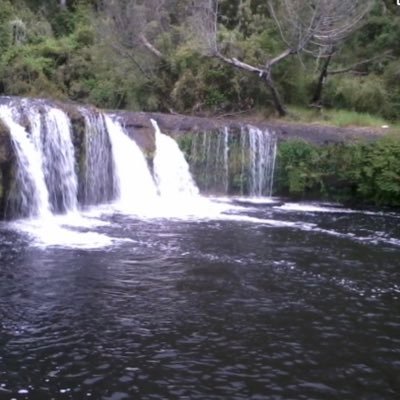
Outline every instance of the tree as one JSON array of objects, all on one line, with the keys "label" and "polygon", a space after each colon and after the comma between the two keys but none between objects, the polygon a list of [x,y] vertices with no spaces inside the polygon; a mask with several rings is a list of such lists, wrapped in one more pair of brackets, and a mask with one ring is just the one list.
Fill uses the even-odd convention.
[{"label": "tree", "polygon": [[155,42],[164,34],[170,30],[174,8],[177,2],[176,0],[148,0],[144,1],[136,0],[103,0],[101,8],[104,18],[103,23],[100,27],[102,36],[106,38],[112,46],[120,55],[130,58],[141,71],[147,70],[145,63],[140,62],[140,56],[134,55],[144,50],[148,52],[153,56],[160,60],[165,58],[165,54],[157,48]]},{"label": "tree", "polygon": [[103,0],[100,5],[101,21],[98,25],[100,35],[111,48],[116,52],[118,56],[128,61],[132,67],[132,71],[139,71],[141,77],[146,83],[148,96],[151,97],[151,93],[159,99],[149,108],[171,110],[170,97],[175,77],[175,72],[171,62],[171,57],[178,47],[182,37],[180,33],[180,24],[184,17],[185,6],[188,0]]},{"label": "tree", "polygon": [[220,0],[198,0],[192,8],[191,13],[191,20],[194,33],[201,41],[201,49],[204,55],[215,57],[235,68],[255,74],[266,84],[270,91],[275,109],[281,117],[286,115],[287,111],[273,78],[273,68],[291,55],[309,54],[315,56],[328,49],[328,58],[335,44],[343,40],[357,28],[369,10],[372,1],[324,0],[284,0],[268,1],[269,14],[274,21],[282,41],[282,49],[280,53],[272,56],[264,54],[261,65],[244,61],[222,51],[219,39],[221,17],[219,10]]}]

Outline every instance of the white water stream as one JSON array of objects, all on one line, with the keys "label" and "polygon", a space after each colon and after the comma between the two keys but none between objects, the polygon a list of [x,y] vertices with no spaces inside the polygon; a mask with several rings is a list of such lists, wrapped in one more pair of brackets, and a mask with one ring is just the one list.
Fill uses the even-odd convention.
[{"label": "white water stream", "polygon": [[17,116],[17,111],[10,107],[2,105],[0,108],[0,114],[2,119],[10,130],[13,146],[17,155],[16,188],[17,192],[13,192],[11,197],[7,206],[6,212],[12,214],[17,213],[25,217],[34,217],[42,219],[48,218],[51,214],[50,212],[49,193],[45,182],[45,178],[42,163],[42,155],[38,143],[33,141],[24,127],[15,121]]},{"label": "white water stream", "polygon": [[114,168],[116,184],[116,201],[121,209],[129,212],[143,210],[154,202],[157,196],[157,190],[144,156],[135,141],[129,138],[119,122],[113,121],[111,117],[105,116],[106,125],[110,138],[114,163]]},{"label": "white water stream", "polygon": [[156,121],[152,120],[151,121],[155,130],[156,148],[156,153],[154,159],[154,173],[160,195],[166,199],[182,199],[182,197],[193,197],[199,194],[198,188],[194,182],[189,171],[189,166],[185,159],[183,154],[175,140],[161,132]]},{"label": "white water stream", "polygon": [[191,158],[190,165],[201,190],[218,195],[227,195],[233,192],[254,197],[271,197],[277,146],[276,135],[267,129],[262,130],[255,127],[246,125],[240,129],[233,129],[229,131],[228,127],[208,132],[194,134],[191,145]]}]

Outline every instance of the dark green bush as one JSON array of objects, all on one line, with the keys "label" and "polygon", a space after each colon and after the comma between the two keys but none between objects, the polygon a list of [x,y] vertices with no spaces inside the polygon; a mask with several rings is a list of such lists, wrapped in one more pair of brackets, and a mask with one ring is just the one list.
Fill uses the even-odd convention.
[{"label": "dark green bush", "polygon": [[310,198],[336,200],[355,203],[396,206],[400,206],[400,138],[396,136],[388,136],[373,142],[340,143],[319,147],[301,140],[291,140],[280,143],[278,151],[278,166],[276,180],[276,194],[290,196],[298,198]]},{"label": "dark green bush", "polygon": [[324,100],[326,104],[336,108],[348,109],[360,112],[365,112],[375,114],[382,115],[389,106],[389,96],[383,80],[379,77],[372,75],[365,77],[344,76],[330,77],[324,93]]}]

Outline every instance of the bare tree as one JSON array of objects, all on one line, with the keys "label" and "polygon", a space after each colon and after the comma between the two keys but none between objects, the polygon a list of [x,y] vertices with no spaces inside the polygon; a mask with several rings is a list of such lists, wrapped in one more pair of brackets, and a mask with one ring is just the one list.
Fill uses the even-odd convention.
[{"label": "bare tree", "polygon": [[355,29],[359,27],[361,22],[370,9],[373,2],[369,0],[362,1],[358,0],[349,1],[343,0],[283,0],[277,1],[269,0],[269,7],[271,15],[274,19],[280,34],[286,46],[294,50],[298,53],[302,51],[309,52],[315,54],[319,52],[322,47],[332,46],[349,36]]},{"label": "bare tree", "polygon": [[121,57],[127,60],[148,79],[152,79],[154,66],[163,59],[163,54],[151,41],[163,30],[163,16],[165,8],[165,3],[169,0],[148,0],[144,1],[136,0],[102,0],[99,5],[99,9],[101,17],[97,19],[97,26],[99,34],[108,45]]},{"label": "bare tree", "polygon": [[369,10],[372,0],[351,0],[269,0],[268,5],[270,13],[276,25],[284,45],[284,51],[272,57],[265,55],[262,65],[254,65],[224,53],[220,50],[221,46],[218,40],[219,31],[218,18],[219,0],[197,0],[192,8],[192,28],[196,35],[201,41],[201,48],[204,54],[214,57],[236,68],[256,74],[268,87],[271,93],[273,103],[280,116],[286,115],[287,111],[281,98],[272,75],[273,67],[291,55],[310,54],[315,55],[320,53],[322,49],[332,49],[334,45],[348,36],[357,28]]},{"label": "bare tree", "polygon": [[148,54],[160,61],[165,60],[165,54],[159,49],[155,43],[158,37],[170,29],[170,20],[171,10],[175,3],[175,0],[148,0],[144,1],[136,0],[103,0],[99,8],[103,16],[103,20],[99,27],[99,31],[112,47],[116,51],[121,55],[127,58],[147,76],[150,72],[149,63],[144,54]]},{"label": "bare tree", "polygon": [[180,29],[180,22],[183,18],[184,5],[191,0],[98,0],[97,8],[98,14],[96,20],[98,32],[102,39],[102,43],[118,55],[117,59],[122,61],[120,68],[127,70],[129,76],[134,76],[137,71],[140,75],[139,80],[141,86],[149,85],[149,96],[146,101],[153,108],[158,99],[162,99],[162,103],[156,106],[165,110],[173,111],[171,95],[173,88],[173,82],[176,72],[172,57],[181,40]]}]

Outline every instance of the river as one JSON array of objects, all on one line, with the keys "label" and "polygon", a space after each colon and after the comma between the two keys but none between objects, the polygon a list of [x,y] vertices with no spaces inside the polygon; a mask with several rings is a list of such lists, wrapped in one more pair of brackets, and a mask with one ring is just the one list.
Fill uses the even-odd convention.
[{"label": "river", "polygon": [[400,214],[354,211],[330,205],[289,203],[275,206],[261,202],[237,202],[227,198],[207,201],[207,212],[173,216],[164,211],[158,215],[129,215],[107,206],[91,210],[76,217],[69,216],[56,222],[3,222],[0,227],[0,399],[209,399],[397,399],[400,393]]}]

